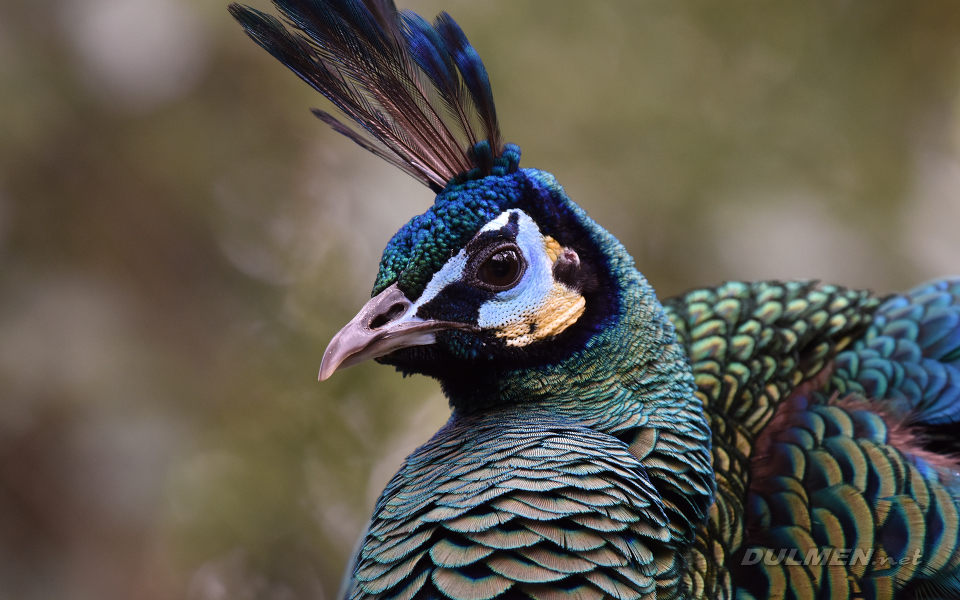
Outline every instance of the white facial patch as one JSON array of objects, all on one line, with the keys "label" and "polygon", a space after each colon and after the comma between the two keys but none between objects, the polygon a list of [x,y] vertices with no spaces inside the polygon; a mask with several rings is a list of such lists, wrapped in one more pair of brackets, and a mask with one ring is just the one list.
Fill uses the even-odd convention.
[{"label": "white facial patch", "polygon": [[582,314],[585,307],[585,299],[579,293],[554,280],[553,268],[561,249],[558,243],[550,237],[542,235],[536,223],[521,210],[515,209],[503,213],[484,227],[481,231],[499,229],[508,224],[512,212],[517,215],[518,232],[516,241],[524,256],[527,266],[521,280],[515,287],[499,293],[479,308],[478,324],[481,328],[494,330],[497,336],[505,339],[507,345],[520,347],[559,333],[575,322]]},{"label": "white facial patch", "polygon": [[[556,281],[553,276],[553,266],[564,250],[552,237],[542,235],[536,223],[525,213],[517,208],[504,212],[484,226],[479,233],[498,230],[508,225],[512,214],[516,214],[518,229],[516,240],[526,263],[526,269],[520,281],[512,288],[498,293],[479,308],[478,327],[493,331],[497,337],[504,338],[507,345],[521,347],[541,339],[558,334],[577,321],[584,311],[585,300],[580,293]],[[449,284],[463,280],[469,257],[465,248],[446,262],[427,284],[418,300],[407,311],[414,315],[420,307],[432,300]]]},{"label": "white facial patch", "polygon": [[450,284],[461,279],[468,259],[467,253],[465,249],[461,249],[459,253],[445,263],[438,272],[434,274],[428,283],[425,287],[423,292],[410,310],[415,314],[417,309],[431,300],[445,287]]}]

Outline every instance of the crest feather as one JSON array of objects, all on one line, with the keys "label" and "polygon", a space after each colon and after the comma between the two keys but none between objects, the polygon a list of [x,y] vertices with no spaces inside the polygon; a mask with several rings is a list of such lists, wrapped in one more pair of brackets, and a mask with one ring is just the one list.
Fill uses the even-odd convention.
[{"label": "crest feather", "polygon": [[[451,16],[442,12],[432,24],[410,11],[398,12],[392,0],[272,0],[286,22],[271,15],[234,3],[228,9],[252,39],[333,103],[341,113],[357,124],[362,131],[354,130],[329,113],[314,108],[315,115],[343,135],[439,192],[452,180],[477,169],[486,176],[504,151],[488,76],[481,59]],[[473,148],[486,141],[491,152],[476,153]]]}]

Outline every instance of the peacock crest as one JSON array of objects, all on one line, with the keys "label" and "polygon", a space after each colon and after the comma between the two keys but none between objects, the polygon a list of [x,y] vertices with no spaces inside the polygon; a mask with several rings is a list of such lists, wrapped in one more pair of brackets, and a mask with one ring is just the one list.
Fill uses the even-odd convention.
[{"label": "peacock crest", "polygon": [[444,11],[431,23],[411,11],[398,11],[391,0],[313,2],[309,0],[274,1],[286,22],[246,6],[231,4],[228,8],[252,39],[329,100],[361,129],[357,131],[324,110],[312,109],[316,116],[335,130],[439,193],[450,183],[516,171],[520,150],[503,143],[490,83],[485,66],[457,23]]}]

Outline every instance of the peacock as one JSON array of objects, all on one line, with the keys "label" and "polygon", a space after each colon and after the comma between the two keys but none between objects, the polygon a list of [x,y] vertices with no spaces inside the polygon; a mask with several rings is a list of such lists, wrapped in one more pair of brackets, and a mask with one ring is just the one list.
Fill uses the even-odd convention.
[{"label": "peacock", "polygon": [[319,379],[371,358],[405,373],[436,378],[453,411],[447,424],[408,458],[380,497],[343,587],[344,598],[385,600],[526,598],[552,600],[669,598],[810,599],[960,598],[960,278],[944,278],[890,296],[809,281],[728,282],[660,301],[623,246],[573,202],[550,172],[519,166],[520,148],[503,140],[486,68],[454,19],[442,12],[432,23],[385,0],[272,0],[284,19],[233,3],[229,9],[251,38],[334,104],[358,129],[325,111],[313,110],[324,123],[428,186],[436,196],[433,205],[399,229],[384,250],[370,300],[332,340],[322,357]]}]

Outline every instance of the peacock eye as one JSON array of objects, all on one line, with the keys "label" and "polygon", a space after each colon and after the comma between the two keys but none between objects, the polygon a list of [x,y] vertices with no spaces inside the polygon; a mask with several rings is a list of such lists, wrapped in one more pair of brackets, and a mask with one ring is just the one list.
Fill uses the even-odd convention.
[{"label": "peacock eye", "polygon": [[518,252],[512,248],[507,248],[494,253],[485,260],[480,266],[477,273],[478,281],[497,291],[507,289],[514,286],[518,282],[523,271],[523,265]]}]

